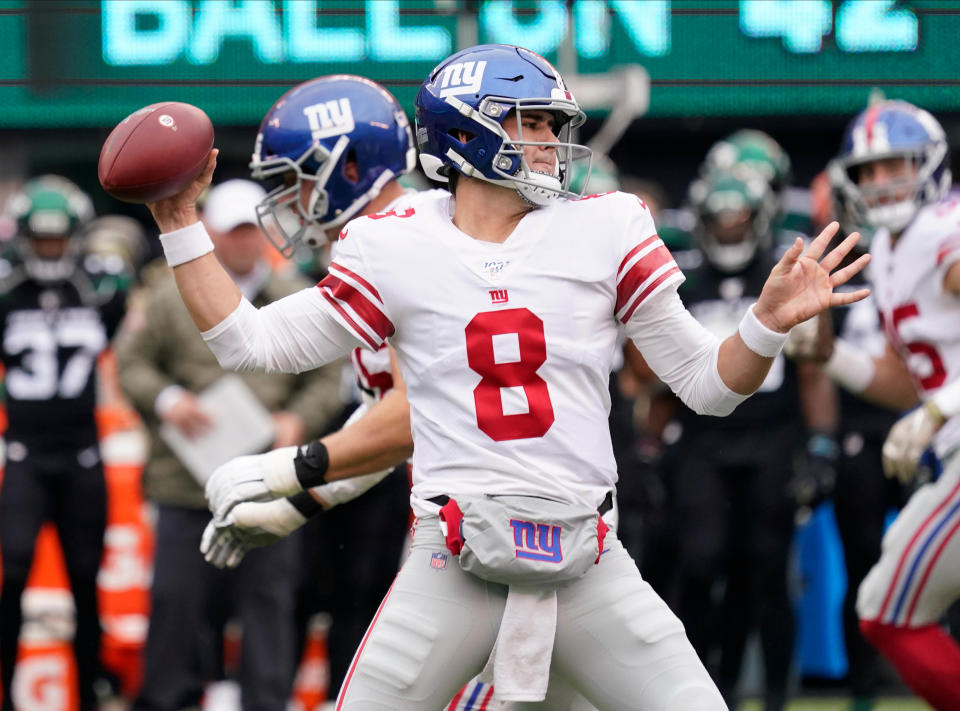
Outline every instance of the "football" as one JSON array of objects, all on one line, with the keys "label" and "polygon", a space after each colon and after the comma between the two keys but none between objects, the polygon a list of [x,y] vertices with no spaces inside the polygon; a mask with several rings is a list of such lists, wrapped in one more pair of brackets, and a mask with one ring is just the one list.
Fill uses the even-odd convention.
[{"label": "football", "polygon": [[163,102],[147,106],[129,115],[114,128],[103,145],[98,162],[98,178],[105,192],[120,200],[132,203],[147,203],[171,197],[186,188],[204,169],[214,140],[213,125],[204,111],[190,104],[178,102]]}]

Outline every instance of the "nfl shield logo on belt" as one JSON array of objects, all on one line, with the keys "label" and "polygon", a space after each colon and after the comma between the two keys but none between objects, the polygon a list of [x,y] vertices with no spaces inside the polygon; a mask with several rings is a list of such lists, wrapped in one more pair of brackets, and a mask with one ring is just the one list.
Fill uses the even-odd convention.
[{"label": "nfl shield logo on belt", "polygon": [[431,556],[430,564],[432,568],[439,570],[445,568],[448,556],[444,553],[440,552],[434,552]]}]

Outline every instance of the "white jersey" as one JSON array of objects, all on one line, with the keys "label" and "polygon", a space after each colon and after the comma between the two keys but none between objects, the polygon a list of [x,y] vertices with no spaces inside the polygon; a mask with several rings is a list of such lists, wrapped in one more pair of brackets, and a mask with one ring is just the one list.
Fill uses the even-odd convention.
[{"label": "white jersey", "polygon": [[[378,349],[372,350],[362,347],[355,348],[350,355],[351,361],[361,393],[362,402],[369,408],[372,404],[380,400],[393,386],[393,372],[387,343],[383,343]],[[446,191],[435,190],[422,193],[408,191],[387,205],[385,211],[401,209],[416,203],[420,199],[430,200],[439,198],[441,194],[448,195]]]},{"label": "white jersey", "polygon": [[[946,272],[960,257],[960,199],[954,199],[923,208],[893,246],[888,230],[880,229],[874,237],[871,248],[870,278],[874,286],[874,294],[888,338],[904,359],[923,399],[928,398],[942,386],[960,377],[960,298],[945,291],[943,285]],[[934,450],[941,457],[960,443],[960,418],[953,418],[940,429],[934,438]]]},{"label": "white jersey", "polygon": [[413,504],[418,515],[436,509],[424,501],[439,495],[488,493],[541,495],[598,506],[617,479],[607,420],[609,408],[608,380],[619,328],[658,292],[675,288],[684,277],[657,235],[648,210],[636,197],[616,192],[575,201],[562,200],[527,214],[502,245],[473,239],[453,226],[451,196],[426,193],[405,208],[353,220],[343,232],[327,278],[318,285],[342,325],[373,350],[389,338],[408,389],[415,446]]}]

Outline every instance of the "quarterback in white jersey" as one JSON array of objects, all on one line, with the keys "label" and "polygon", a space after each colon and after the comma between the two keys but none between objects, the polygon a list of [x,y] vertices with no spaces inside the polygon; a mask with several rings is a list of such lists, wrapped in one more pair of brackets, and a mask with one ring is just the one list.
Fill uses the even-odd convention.
[{"label": "quarterback in white jersey", "polygon": [[[569,129],[584,117],[554,68],[537,55],[510,45],[484,45],[455,54],[431,72],[417,96],[418,141],[427,175],[451,182],[452,197],[426,199],[417,206],[361,218],[346,228],[328,278],[315,287],[259,311],[250,307],[207,249],[205,234],[192,215],[192,202],[213,173],[215,152],[204,175],[179,196],[150,205],[186,305],[224,367],[303,370],[364,345],[375,349],[389,338],[407,386],[415,448],[413,502],[419,514],[412,549],[358,650],[337,701],[337,709],[440,709],[469,677],[492,667],[496,698],[545,704],[546,674],[558,674],[599,709],[725,709],[723,701],[686,638],[681,624],[644,581],[615,536],[603,541],[602,525],[593,523],[600,552],[585,572],[561,587],[542,584],[509,586],[467,572],[458,566],[455,525],[442,532],[436,510],[462,497],[488,501],[512,492],[547,506],[598,513],[616,479],[607,428],[607,377],[618,327],[623,328],[661,379],[700,413],[726,414],[760,385],[791,327],[828,307],[861,299],[869,292],[832,293],[867,262],[866,258],[833,272],[859,237],[854,234],[832,252],[824,249],[838,227],[833,223],[805,251],[799,239],[778,263],[737,333],[721,342],[695,322],[675,294],[681,276],[640,201],[617,193],[583,200],[568,200]],[[210,497],[216,516],[225,516],[236,500],[285,496],[319,483],[309,467],[278,460]],[[517,559],[562,554],[555,526],[553,542],[535,520],[517,522]],[[538,525],[541,548],[518,532]],[[514,559],[512,545],[501,556]]]},{"label": "quarterback in white jersey", "polygon": [[949,605],[960,597],[960,317],[960,199],[944,199],[951,184],[946,144],[942,129],[930,114],[903,101],[886,101],[871,106],[852,120],[839,157],[831,163],[829,173],[854,218],[877,229],[871,246],[872,262],[869,276],[887,340],[886,352],[877,358],[843,340],[835,341],[824,369],[841,384],[873,402],[901,410],[920,405],[895,423],[883,447],[884,471],[909,483],[925,450],[929,445],[944,465],[940,478],[919,488],[884,536],[881,557],[858,588],[857,609],[863,633],[894,665],[908,685],[937,709],[956,709],[960,703],[960,646],[937,624]]}]

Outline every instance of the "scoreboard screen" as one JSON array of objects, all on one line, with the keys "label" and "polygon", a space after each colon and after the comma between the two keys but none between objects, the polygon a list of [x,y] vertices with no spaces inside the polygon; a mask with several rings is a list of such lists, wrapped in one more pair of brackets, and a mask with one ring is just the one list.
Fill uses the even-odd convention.
[{"label": "scoreboard screen", "polygon": [[110,126],[129,111],[159,100],[181,100],[202,106],[217,124],[252,124],[291,85],[323,74],[358,73],[384,83],[409,110],[419,83],[438,62],[458,48],[481,42],[519,43],[547,57],[566,75],[589,76],[640,63],[650,75],[650,116],[663,117],[824,114],[849,114],[861,109],[873,87],[938,112],[960,110],[960,2],[929,0],[709,0],[189,0],[0,0],[0,38],[5,50],[0,69],[0,127]]}]

